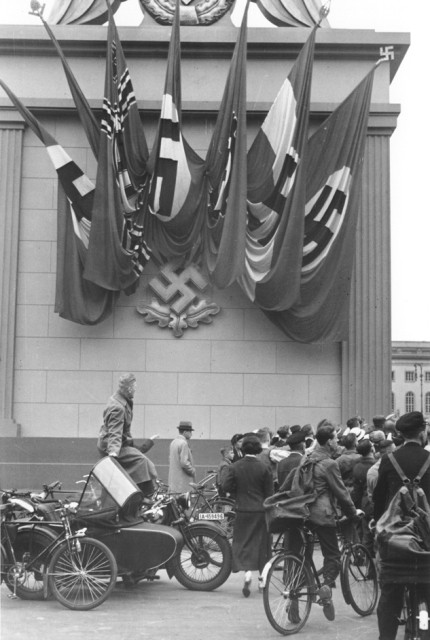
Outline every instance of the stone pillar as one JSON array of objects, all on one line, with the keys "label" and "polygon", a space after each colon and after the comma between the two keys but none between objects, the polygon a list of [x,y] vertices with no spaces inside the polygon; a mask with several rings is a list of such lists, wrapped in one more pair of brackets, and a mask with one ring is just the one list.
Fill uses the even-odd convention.
[{"label": "stone pillar", "polygon": [[358,414],[370,421],[374,415],[391,413],[391,290],[390,267],[390,179],[389,137],[395,126],[370,129],[367,139],[363,177],[361,209],[357,231],[356,257],[351,298],[349,341],[342,344],[342,421]]},{"label": "stone pillar", "polygon": [[0,437],[19,435],[19,427],[13,419],[12,410],[13,402],[14,358],[17,280],[21,174],[23,134],[24,125],[17,113],[11,110],[0,113],[0,155],[1,161],[0,184]]}]

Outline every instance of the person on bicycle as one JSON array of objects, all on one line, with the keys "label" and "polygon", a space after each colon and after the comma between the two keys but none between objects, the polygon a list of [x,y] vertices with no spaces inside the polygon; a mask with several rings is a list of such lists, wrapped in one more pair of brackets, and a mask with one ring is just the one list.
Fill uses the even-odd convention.
[{"label": "person on bicycle", "polygon": [[[380,573],[381,593],[377,611],[380,640],[395,640],[402,608],[405,583],[415,582],[423,584],[422,589],[425,594],[428,606],[430,606],[430,574],[429,567],[423,561],[423,571],[421,576],[414,575],[412,568],[406,580],[404,563],[400,562],[397,568],[393,562],[380,564]],[[414,480],[430,453],[425,450],[426,440],[426,424],[422,412],[414,411],[401,416],[396,423],[396,429],[404,439],[404,444],[392,454],[408,479]],[[395,494],[402,487],[402,480],[387,456],[382,456],[380,464],[378,478],[373,494],[374,512],[375,522],[381,517]],[[421,479],[420,485],[426,495],[428,501],[430,501],[430,469],[427,470]]]},{"label": "person on bicycle", "polygon": [[[309,505],[310,515],[309,521],[319,540],[323,557],[323,584],[318,594],[323,607],[324,614],[328,620],[334,620],[335,616],[331,590],[340,571],[341,563],[341,554],[338,544],[336,528],[338,517],[338,505],[346,516],[351,517],[363,513],[360,509],[356,509],[347,488],[342,480],[338,464],[332,457],[338,450],[338,443],[336,430],[333,424],[326,422],[317,429],[316,436],[317,445],[307,458],[314,461],[313,478],[314,490],[317,495],[316,500]],[[291,473],[280,490],[288,489],[288,483],[292,480]],[[294,551],[297,543],[295,539],[291,538],[292,551]]]}]

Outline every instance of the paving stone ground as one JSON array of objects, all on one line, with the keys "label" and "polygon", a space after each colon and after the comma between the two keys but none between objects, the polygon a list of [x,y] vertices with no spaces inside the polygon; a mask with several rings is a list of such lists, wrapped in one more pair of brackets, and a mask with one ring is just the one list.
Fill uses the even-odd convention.
[{"label": "paving stone ground", "polygon": [[[126,590],[120,580],[108,600],[101,606],[89,612],[79,612],[68,610],[53,600],[38,602],[9,599],[7,589],[3,584],[0,589],[1,618],[0,625],[1,640],[218,640],[275,640],[283,637],[272,628],[266,618],[262,595],[256,591],[255,579],[250,597],[246,600],[242,595],[242,574],[232,574],[222,587],[212,592],[198,592],[186,590],[174,578],[170,581],[165,572],[160,571],[160,580],[151,583],[141,582],[133,590]],[[376,614],[362,618],[343,602],[341,591],[339,587],[333,591],[336,613],[335,622],[327,622],[320,606],[314,605],[305,628],[295,636],[300,640],[378,640]]]}]

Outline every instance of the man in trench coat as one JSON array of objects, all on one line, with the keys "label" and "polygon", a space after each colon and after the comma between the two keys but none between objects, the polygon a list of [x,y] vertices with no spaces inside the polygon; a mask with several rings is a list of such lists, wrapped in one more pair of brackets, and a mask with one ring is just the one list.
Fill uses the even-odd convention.
[{"label": "man in trench coat", "polygon": [[195,470],[192,453],[189,444],[192,434],[193,428],[191,422],[184,421],[179,423],[178,430],[178,436],[170,443],[169,462],[169,475],[168,479],[169,491],[177,493],[183,493],[189,491],[190,487],[189,483],[195,481]]}]

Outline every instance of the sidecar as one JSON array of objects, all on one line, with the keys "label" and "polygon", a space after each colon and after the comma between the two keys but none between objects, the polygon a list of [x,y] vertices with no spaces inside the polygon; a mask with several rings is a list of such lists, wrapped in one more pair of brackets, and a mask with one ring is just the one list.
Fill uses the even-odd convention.
[{"label": "sidecar", "polygon": [[104,457],[94,466],[89,475],[79,501],[76,515],[79,525],[87,527],[87,535],[100,540],[110,548],[114,555],[118,566],[118,576],[154,577],[155,570],[164,566],[181,551],[183,544],[182,534],[174,528],[164,525],[143,522],[138,513],[143,501],[143,494],[129,476],[112,457]]}]

